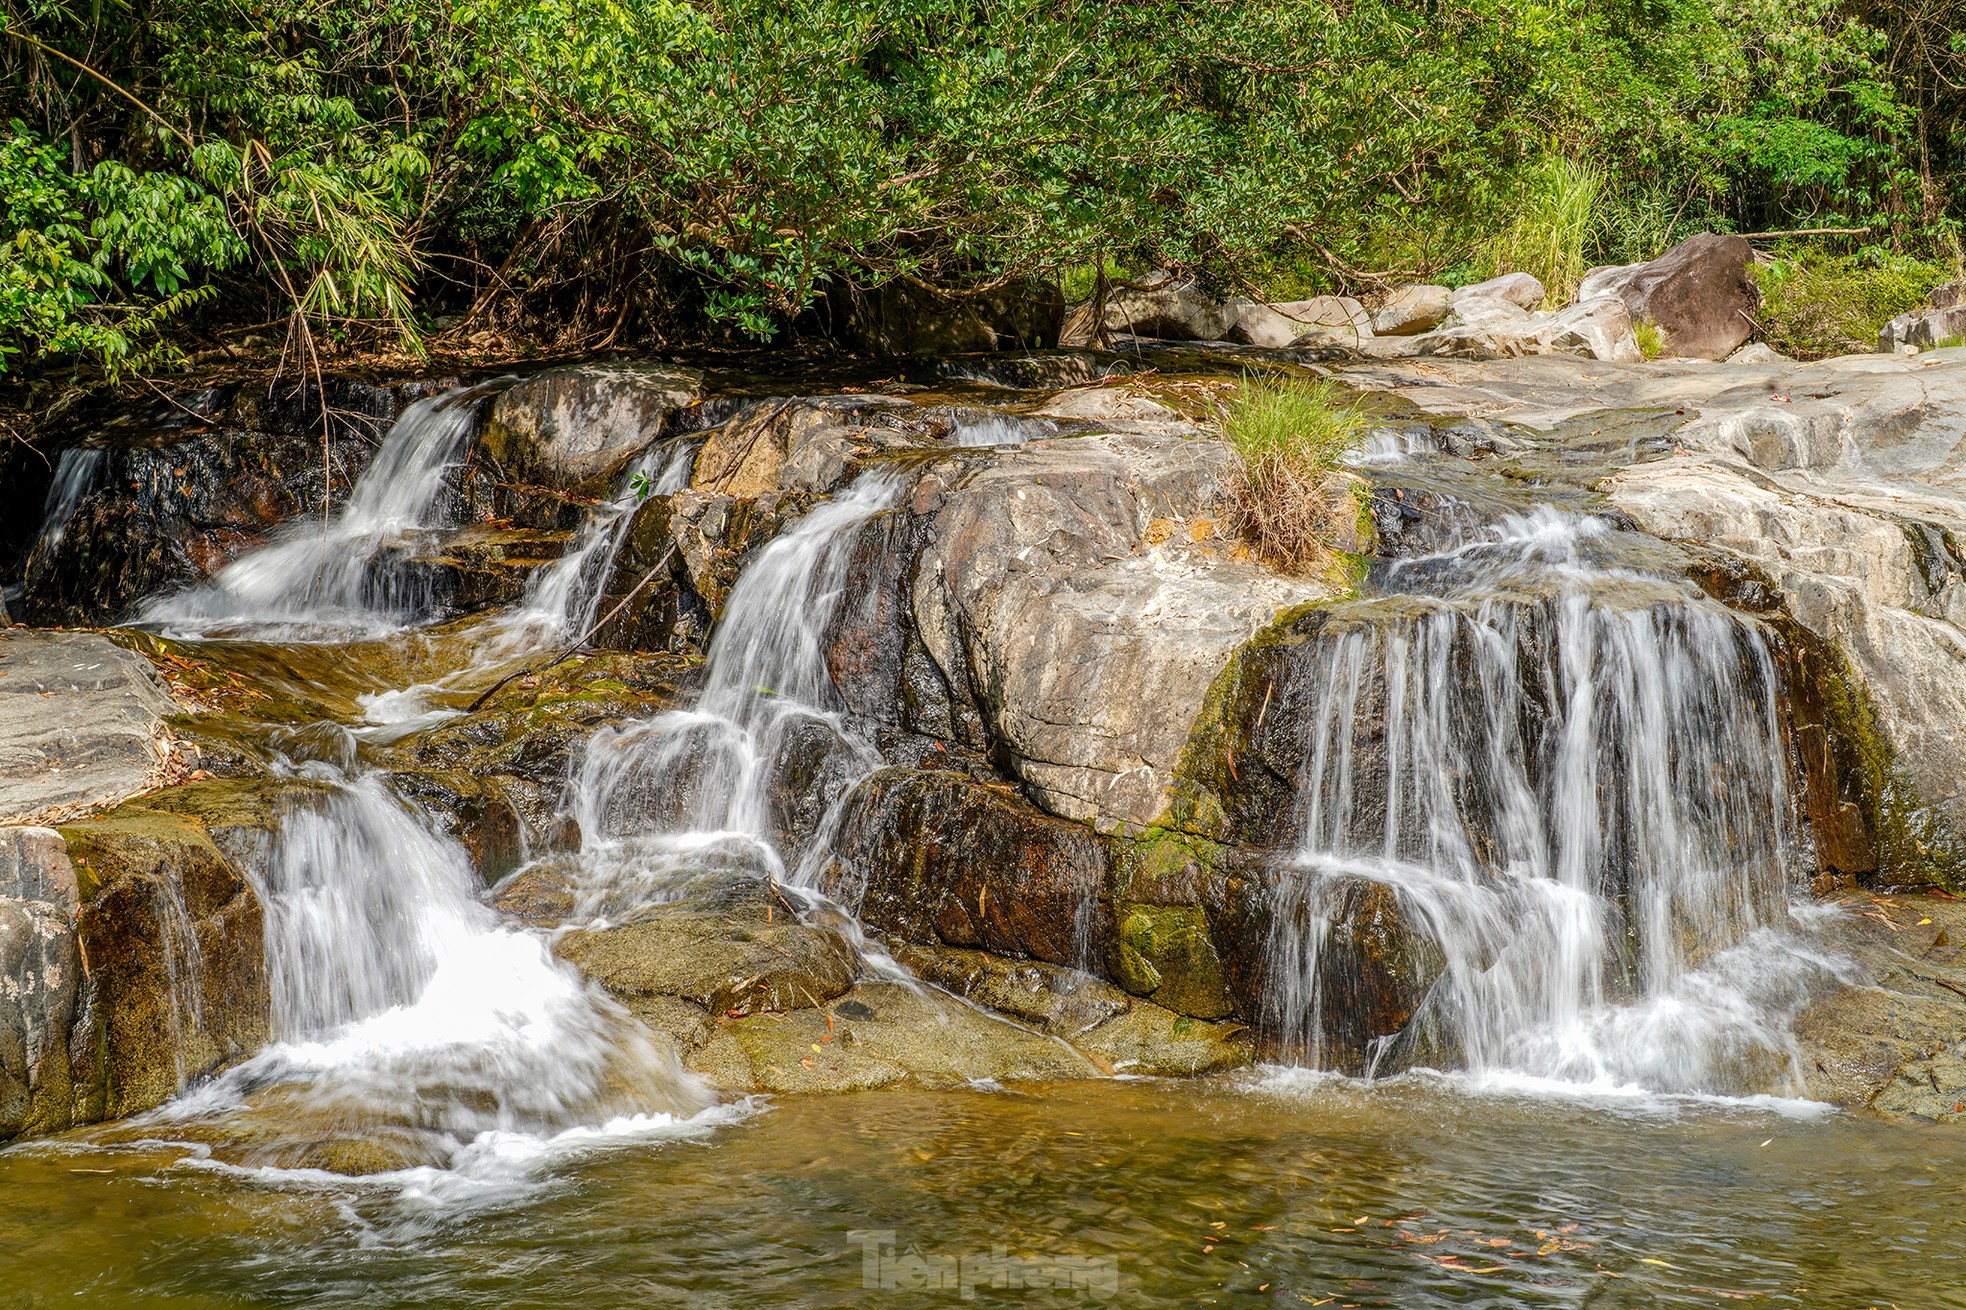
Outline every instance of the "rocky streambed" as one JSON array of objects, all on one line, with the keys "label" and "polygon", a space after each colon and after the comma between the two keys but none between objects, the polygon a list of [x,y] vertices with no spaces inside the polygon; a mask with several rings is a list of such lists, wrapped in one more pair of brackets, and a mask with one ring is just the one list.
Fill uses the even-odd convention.
[{"label": "rocky streambed", "polygon": [[[1959,625],[1966,351],[1773,364],[1424,357],[1356,360],[1139,342],[1124,352],[978,358],[878,375],[788,378],[672,362],[590,364],[515,378],[208,394],[85,429],[46,465],[15,459],[7,493],[46,512],[13,538],[16,620],[0,637],[0,791],[10,818],[0,850],[0,1133],[36,1134],[158,1111],[94,1140],[180,1140],[236,1165],[361,1173],[458,1164],[488,1132],[553,1136],[635,1115],[685,1118],[745,1096],[1208,1074],[1264,1061],[1381,1077],[1426,1067],[1677,1094],[1806,1097],[1916,1119],[1966,1116],[1966,964],[1956,960],[1966,648]],[[1379,418],[1354,460],[1359,520],[1334,527],[1335,569],[1297,578],[1263,568],[1227,525],[1217,407],[1245,369],[1283,378],[1328,373],[1367,394]]]}]

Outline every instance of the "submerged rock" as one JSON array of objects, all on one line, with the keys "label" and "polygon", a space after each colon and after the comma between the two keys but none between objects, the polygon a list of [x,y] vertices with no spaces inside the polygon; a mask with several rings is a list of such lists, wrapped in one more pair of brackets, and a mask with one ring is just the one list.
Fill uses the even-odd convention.
[{"label": "submerged rock", "polygon": [[1944,1122],[1966,1122],[1966,909],[1957,900],[1923,896],[1861,897],[1843,899],[1835,915],[1818,923],[1815,931],[1839,958],[1845,979],[1803,1009],[1795,1024],[1804,1088],[1810,1097],[1891,1117]]}]

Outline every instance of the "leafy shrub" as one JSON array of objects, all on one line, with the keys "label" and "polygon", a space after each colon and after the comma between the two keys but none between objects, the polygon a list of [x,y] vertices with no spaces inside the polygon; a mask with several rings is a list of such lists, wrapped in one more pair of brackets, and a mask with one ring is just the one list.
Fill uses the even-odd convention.
[{"label": "leafy shrub", "polygon": [[1354,523],[1359,512],[1352,490],[1352,479],[1338,469],[1340,459],[1357,444],[1371,420],[1360,399],[1332,381],[1270,384],[1246,380],[1223,410],[1223,435],[1235,457],[1228,483],[1234,524],[1263,562],[1287,572],[1308,573],[1329,563],[1336,531]]},{"label": "leafy shrub", "polygon": [[1648,319],[1641,319],[1633,324],[1634,337],[1642,358],[1648,361],[1653,360],[1664,354],[1668,343],[1666,333],[1658,324]]},{"label": "leafy shrub", "polygon": [[1933,288],[1948,280],[1952,270],[1942,264],[1899,258],[1867,258],[1803,251],[1754,266],[1753,272],[1764,298],[1756,320],[1768,345],[1803,360],[1874,351],[1880,330],[1890,318],[1918,306]]}]

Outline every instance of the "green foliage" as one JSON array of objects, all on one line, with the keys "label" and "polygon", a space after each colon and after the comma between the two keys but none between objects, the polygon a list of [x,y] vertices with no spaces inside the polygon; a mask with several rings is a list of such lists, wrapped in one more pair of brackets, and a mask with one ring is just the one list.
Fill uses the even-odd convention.
[{"label": "green foliage", "polygon": [[1532,273],[1543,284],[1550,300],[1559,305],[1570,301],[1589,266],[1585,249],[1599,213],[1599,199],[1604,189],[1603,175],[1594,165],[1565,156],[1551,154],[1525,173],[1512,220],[1492,244],[1489,253],[1490,273],[1498,274],[1518,271]]},{"label": "green foliage", "polygon": [[1861,14],[1826,0],[1479,0],[1457,7],[1365,0],[1349,4],[892,0],[268,0],[250,7],[179,0],[126,7],[11,0],[0,20],[0,121],[13,120],[0,172],[11,201],[0,229],[0,366],[82,355],[129,362],[198,288],[207,318],[252,324],[298,312],[297,325],[414,343],[433,314],[608,340],[663,315],[767,338],[852,286],[905,278],[952,290],[1030,278],[1089,292],[1096,271],[1178,265],[1282,298],[1410,275],[1468,281],[1503,263],[1530,269],[1560,296],[1590,261],[1644,259],[1691,230],[1868,225],[1893,249],[1932,250],[1953,237],[1952,196],[1931,163],[1966,140],[1963,54],[1906,54],[1913,0],[1878,0]]},{"label": "green foliage", "polygon": [[1356,522],[1359,510],[1338,467],[1344,455],[1357,446],[1372,420],[1358,397],[1332,381],[1271,384],[1246,379],[1221,413],[1222,435],[1236,458],[1228,483],[1235,522],[1261,560],[1285,571],[1310,572],[1331,562],[1333,533]]},{"label": "green foliage", "polygon": [[1879,332],[1890,318],[1920,305],[1929,292],[1952,276],[1947,265],[1888,256],[1835,256],[1802,250],[1753,269],[1764,300],[1757,317],[1766,341],[1778,351],[1804,359],[1875,350]]},{"label": "green foliage", "polygon": [[1642,319],[1633,324],[1635,340],[1642,358],[1648,361],[1653,360],[1664,354],[1668,344],[1667,335],[1658,324],[1648,319]]}]

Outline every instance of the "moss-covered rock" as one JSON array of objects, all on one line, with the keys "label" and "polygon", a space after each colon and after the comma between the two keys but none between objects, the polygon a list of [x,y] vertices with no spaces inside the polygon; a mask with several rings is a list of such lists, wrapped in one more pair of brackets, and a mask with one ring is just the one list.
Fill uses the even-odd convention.
[{"label": "moss-covered rock", "polygon": [[128,806],[61,830],[76,868],[82,901],[75,925],[86,989],[73,1043],[77,1122],[134,1114],[168,1100],[192,1080],[244,1058],[268,1040],[269,1002],[261,905],[246,875],[215,843],[204,822],[166,810]]}]

